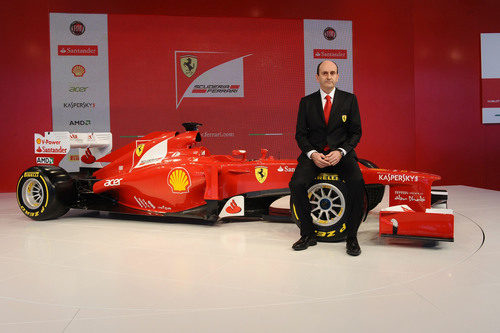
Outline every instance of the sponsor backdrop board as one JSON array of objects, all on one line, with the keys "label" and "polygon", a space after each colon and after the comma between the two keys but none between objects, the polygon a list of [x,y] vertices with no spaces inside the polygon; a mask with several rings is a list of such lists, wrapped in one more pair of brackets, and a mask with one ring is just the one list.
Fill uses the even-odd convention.
[{"label": "sponsor backdrop board", "polygon": [[317,65],[325,60],[332,60],[339,66],[339,80],[337,86],[338,88],[349,92],[353,92],[353,62],[352,39],[352,21],[328,20],[304,20],[304,53],[305,95],[309,94],[318,90],[318,84],[315,78],[311,73],[316,73]]},{"label": "sponsor backdrop board", "polygon": [[97,131],[104,132],[110,129],[108,57],[107,14],[74,14],[50,13],[51,85],[53,126],[54,131],[87,132]]},{"label": "sponsor backdrop board", "polygon": [[500,123],[500,39],[500,33],[481,33],[481,43],[482,93],[482,123]]},{"label": "sponsor backdrop board", "polygon": [[[108,63],[108,45],[107,14],[76,14],[50,13],[50,44],[52,115],[53,131],[85,132],[105,132],[110,131],[109,78]],[[78,149],[70,149],[68,153],[59,164],[68,171],[77,171],[79,167],[80,155]]]},{"label": "sponsor backdrop board", "polygon": [[[152,131],[182,130],[181,122],[195,121],[203,124],[200,130],[204,145],[214,154],[228,154],[233,149],[246,149],[250,158],[260,157],[260,148],[268,148],[275,157],[296,158],[299,152],[294,139],[297,110],[300,98],[318,88],[315,76],[317,63],[325,59],[331,59],[339,63],[341,70],[340,88],[352,92],[352,26],[350,21],[185,17],[129,15],[103,15],[51,14],[51,47],[54,129],[69,129],[63,126],[69,114],[103,115],[101,118],[91,118],[90,130],[76,127],[69,131],[106,131],[112,123],[113,145],[117,148]],[[97,45],[99,56],[63,56],[56,52],[58,47],[66,44]],[[97,29],[101,32],[80,40],[70,32],[69,25],[74,21],[80,21],[86,28],[85,32]],[[64,110],[64,102],[87,102],[95,103],[95,110]],[[68,68],[77,64],[85,65],[87,77],[76,78]],[[79,87],[99,88],[83,93],[69,92],[76,81]],[[109,95],[110,114],[101,113],[101,104]],[[87,99],[75,98],[79,93]],[[109,93],[108,88],[108,60],[109,64]]]}]

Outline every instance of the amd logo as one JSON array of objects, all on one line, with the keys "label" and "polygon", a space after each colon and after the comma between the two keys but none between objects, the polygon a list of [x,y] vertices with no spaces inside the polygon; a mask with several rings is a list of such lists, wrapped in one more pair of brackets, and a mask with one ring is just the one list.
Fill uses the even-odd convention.
[{"label": "amd logo", "polygon": [[71,126],[75,126],[79,125],[82,126],[86,126],[91,125],[91,121],[89,120],[78,120],[76,121],[70,121],[69,124]]},{"label": "amd logo", "polygon": [[39,164],[54,164],[54,159],[51,157],[37,157],[36,159],[36,163]]}]

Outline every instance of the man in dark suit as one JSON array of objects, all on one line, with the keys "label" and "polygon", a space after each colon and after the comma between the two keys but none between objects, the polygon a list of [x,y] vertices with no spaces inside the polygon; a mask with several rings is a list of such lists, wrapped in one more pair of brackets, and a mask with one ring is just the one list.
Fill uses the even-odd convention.
[{"label": "man in dark suit", "polygon": [[320,86],[320,90],[301,99],[299,107],[295,138],[302,152],[298,159],[298,164],[290,182],[291,198],[300,223],[300,239],[292,246],[294,250],[305,250],[309,246],[316,245],[316,241],[307,191],[308,187],[314,178],[321,172],[335,172],[346,182],[350,195],[352,211],[347,226],[346,252],[350,255],[356,256],[360,254],[361,250],[357,240],[357,231],[363,217],[364,197],[364,183],[354,150],[361,137],[361,123],[357,100],[354,94],[339,90],[335,86],[339,78],[337,65],[331,61],[324,61],[318,65],[316,78]]}]

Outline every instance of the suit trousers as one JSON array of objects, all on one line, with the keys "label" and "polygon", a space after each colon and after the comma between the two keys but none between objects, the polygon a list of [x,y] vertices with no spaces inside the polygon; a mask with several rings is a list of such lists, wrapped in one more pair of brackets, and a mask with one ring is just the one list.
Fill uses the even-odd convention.
[{"label": "suit trousers", "polygon": [[348,189],[347,199],[347,205],[351,208],[345,212],[351,215],[346,223],[347,231],[347,237],[355,237],[362,219],[363,219],[365,194],[364,180],[355,155],[351,153],[341,158],[337,165],[323,168],[317,167],[312,160],[302,155],[298,158],[298,164],[290,182],[289,186],[291,193],[291,202],[295,205],[295,209],[300,222],[300,232],[301,236],[310,236],[314,235],[314,228],[311,215],[311,207],[308,196],[307,191],[311,183],[317,175],[324,172],[338,174],[341,179],[345,181]]}]

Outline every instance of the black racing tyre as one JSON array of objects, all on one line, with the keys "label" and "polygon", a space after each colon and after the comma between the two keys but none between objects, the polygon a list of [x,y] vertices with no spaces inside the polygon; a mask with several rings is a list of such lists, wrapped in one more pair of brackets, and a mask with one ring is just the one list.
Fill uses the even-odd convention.
[{"label": "black racing tyre", "polygon": [[55,219],[65,214],[74,202],[76,197],[76,189],[73,181],[67,172],[62,168],[55,166],[35,166],[28,169],[22,173],[19,179],[17,187],[17,199],[19,207],[24,214],[34,220],[44,220]]},{"label": "black racing tyre", "polygon": [[[382,200],[384,195],[385,187],[383,184],[365,184],[365,186],[367,197],[367,208],[369,212],[378,205]],[[368,160],[362,159],[357,160],[363,165],[368,168],[373,168],[378,169],[379,167],[374,163]]]},{"label": "black racing tyre", "polygon": [[[311,207],[311,212],[317,240],[328,242],[338,242],[346,239],[347,231],[347,227],[346,222],[348,221],[350,213],[350,201],[348,198],[348,192],[344,181],[339,180],[338,175],[334,174],[320,173],[311,184],[308,191]],[[292,202],[290,203],[292,219],[300,228],[300,222]]]},{"label": "black racing tyre", "polygon": [[369,168],[375,168],[375,169],[379,168],[376,164],[368,160],[364,159],[358,159],[359,163],[360,163],[365,166]]}]

